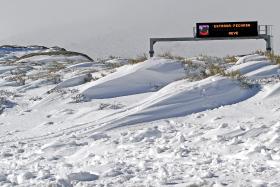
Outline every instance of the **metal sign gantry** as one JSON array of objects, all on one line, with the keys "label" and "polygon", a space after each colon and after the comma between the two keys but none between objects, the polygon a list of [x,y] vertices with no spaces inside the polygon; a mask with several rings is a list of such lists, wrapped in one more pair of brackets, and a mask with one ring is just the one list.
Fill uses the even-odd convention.
[{"label": "metal sign gantry", "polygon": [[158,42],[167,42],[186,41],[198,41],[217,40],[245,40],[254,39],[256,40],[261,39],[265,40],[266,44],[266,50],[269,52],[273,51],[272,50],[272,25],[259,25],[258,28],[258,36],[238,37],[223,37],[203,38],[197,38],[196,35],[196,28],[193,29],[194,35],[193,37],[183,37],[163,38],[150,38],[150,52],[149,50],[150,57],[153,57],[154,55],[154,44]]}]

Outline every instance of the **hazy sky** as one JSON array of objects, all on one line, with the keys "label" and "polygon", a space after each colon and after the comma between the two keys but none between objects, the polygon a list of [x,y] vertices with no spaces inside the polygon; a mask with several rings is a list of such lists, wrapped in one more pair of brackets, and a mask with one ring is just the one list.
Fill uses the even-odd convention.
[{"label": "hazy sky", "polygon": [[[149,37],[157,37],[164,36],[168,37],[185,36],[192,36],[192,28],[196,22],[229,21],[259,21],[259,24],[270,24],[274,25],[274,48],[276,52],[280,51],[279,43],[280,39],[279,28],[280,24],[279,13],[280,2],[277,0],[206,0],[0,0],[0,44],[19,44],[23,45],[36,44],[49,46],[53,46],[57,45],[69,49],[87,53],[94,58],[111,55],[124,56],[135,56],[149,51]],[[156,52],[169,51],[181,55],[190,56],[205,53],[211,55],[221,55],[247,53],[259,49],[265,49],[265,41],[247,40],[243,41],[191,42],[193,43],[180,42],[164,44],[158,43],[155,48]]]}]

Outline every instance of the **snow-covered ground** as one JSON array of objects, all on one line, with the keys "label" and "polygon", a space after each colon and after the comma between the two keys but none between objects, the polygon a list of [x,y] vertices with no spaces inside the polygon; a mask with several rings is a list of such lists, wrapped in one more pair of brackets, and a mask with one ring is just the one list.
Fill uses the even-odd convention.
[{"label": "snow-covered ground", "polygon": [[[241,80],[215,75],[201,78],[201,72],[207,71],[208,59],[191,58],[192,64],[183,63],[177,60],[154,58],[132,65],[125,59],[111,59],[100,62],[91,62],[81,56],[76,57],[48,56],[25,59],[25,63],[18,62],[0,65],[0,186],[126,186],[231,186],[280,186],[280,80],[280,71],[279,66],[271,63],[266,57],[255,54],[242,57],[234,64],[219,63],[227,72],[238,71],[247,78]],[[111,65],[112,63],[117,64],[118,68]],[[192,79],[194,75],[201,79]],[[3,58],[9,58],[5,54]]]}]

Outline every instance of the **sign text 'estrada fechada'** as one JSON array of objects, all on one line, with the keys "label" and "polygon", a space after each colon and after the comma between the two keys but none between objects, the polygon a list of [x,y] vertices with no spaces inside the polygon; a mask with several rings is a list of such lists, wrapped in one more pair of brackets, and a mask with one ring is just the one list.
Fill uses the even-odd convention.
[{"label": "sign text 'estrada fechada'", "polygon": [[243,37],[258,36],[258,25],[257,21],[252,21],[248,22],[226,22],[206,23],[197,23],[196,26],[196,37],[201,38],[221,37]]}]

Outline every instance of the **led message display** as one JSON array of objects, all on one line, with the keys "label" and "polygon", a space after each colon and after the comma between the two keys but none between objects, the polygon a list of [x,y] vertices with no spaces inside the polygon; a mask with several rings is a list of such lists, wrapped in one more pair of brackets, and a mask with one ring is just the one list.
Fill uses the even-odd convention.
[{"label": "led message display", "polygon": [[258,36],[258,25],[257,21],[252,21],[248,22],[226,22],[206,23],[197,23],[196,26],[196,37],[199,38],[223,37],[243,37]]}]

